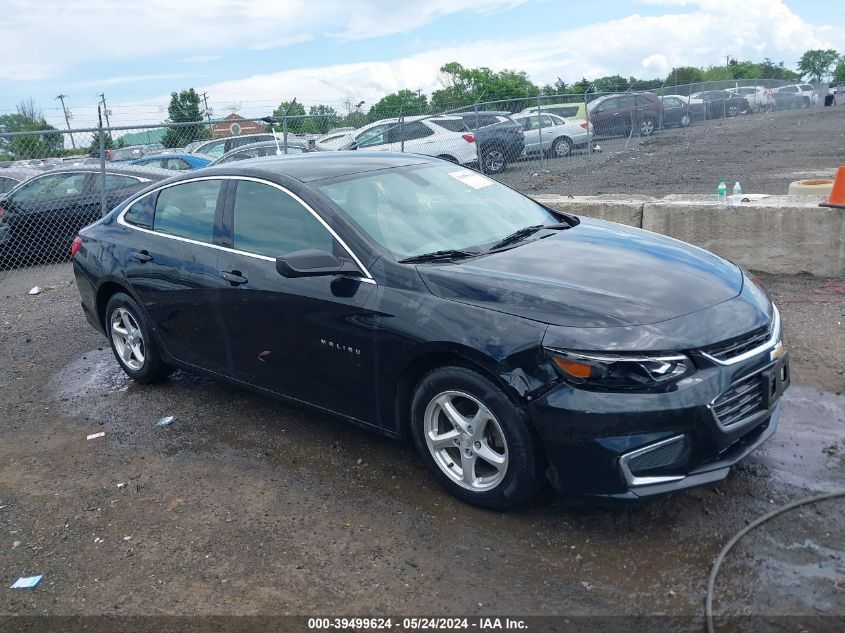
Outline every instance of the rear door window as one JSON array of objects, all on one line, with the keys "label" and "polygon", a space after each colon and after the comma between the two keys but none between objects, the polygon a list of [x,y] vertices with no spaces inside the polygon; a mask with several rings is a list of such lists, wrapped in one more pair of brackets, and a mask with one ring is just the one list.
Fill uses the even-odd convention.
[{"label": "rear door window", "polygon": [[472,119],[467,119],[466,125],[462,119],[433,119],[431,122],[447,130],[454,132],[459,132],[466,131],[468,125],[472,125]]},{"label": "rear door window", "polygon": [[405,141],[411,141],[433,135],[435,132],[421,122],[411,122],[407,123],[399,124],[387,131],[387,143],[393,143]]},{"label": "rear door window", "polygon": [[83,194],[84,186],[88,171],[69,174],[52,174],[35,179],[21,187],[13,196],[13,202],[26,202],[38,200],[47,200],[56,199]]},{"label": "rear door window", "polygon": [[333,237],[322,223],[318,220],[297,200],[287,193],[269,185],[250,181],[238,181],[233,210],[233,247],[238,250],[274,258],[290,252],[306,249],[317,249],[332,253],[334,244]]},{"label": "rear door window", "polygon": [[172,186],[162,190],[159,194],[156,204],[153,229],[158,232],[207,243],[212,242],[214,224],[218,198],[222,184],[222,180],[202,180]]}]

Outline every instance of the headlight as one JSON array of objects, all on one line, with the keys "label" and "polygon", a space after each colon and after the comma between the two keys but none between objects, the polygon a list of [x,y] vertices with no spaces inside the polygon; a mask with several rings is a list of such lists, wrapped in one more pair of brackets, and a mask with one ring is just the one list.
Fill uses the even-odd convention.
[{"label": "headlight", "polygon": [[596,354],[558,350],[549,350],[555,364],[569,382],[607,389],[630,389],[654,387],[674,381],[694,370],[692,362],[683,354],[635,355],[615,354]]}]

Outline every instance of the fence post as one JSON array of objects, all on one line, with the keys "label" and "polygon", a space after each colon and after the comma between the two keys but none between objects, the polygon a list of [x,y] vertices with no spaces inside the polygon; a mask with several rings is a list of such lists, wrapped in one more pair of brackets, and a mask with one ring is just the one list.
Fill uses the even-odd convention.
[{"label": "fence post", "polygon": [[478,134],[477,136],[478,128],[478,101],[477,99],[473,106],[474,114],[474,118],[472,130],[475,141],[478,162],[481,173],[486,173],[483,159],[480,150],[478,142]]},{"label": "fence post", "polygon": [[103,128],[102,113],[100,105],[98,103],[98,130],[99,152],[100,163],[101,195],[100,203],[101,205],[101,216],[105,216],[108,211],[106,207],[105,165],[105,137]]},{"label": "fence post", "polygon": [[283,140],[284,154],[287,155],[288,151],[288,131],[287,116],[286,112],[282,119],[283,135]]},{"label": "fence post", "polygon": [[401,108],[400,110],[398,123],[399,127],[399,132],[401,140],[400,143],[400,150],[403,154],[405,151],[404,128],[404,115]]},{"label": "fence post", "polygon": [[542,122],[541,99],[540,94],[537,94],[537,101],[538,123],[539,126],[538,131],[539,141],[540,159],[540,163],[541,179],[542,177],[542,172],[544,168],[544,157],[545,151],[543,147],[542,128]]}]

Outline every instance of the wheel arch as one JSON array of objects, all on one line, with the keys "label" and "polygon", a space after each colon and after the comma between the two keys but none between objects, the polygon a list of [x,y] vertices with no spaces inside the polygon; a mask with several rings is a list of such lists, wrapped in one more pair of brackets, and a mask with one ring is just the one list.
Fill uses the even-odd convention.
[{"label": "wheel arch", "polygon": [[449,345],[427,349],[409,360],[400,371],[393,390],[391,415],[394,428],[400,436],[408,437],[410,432],[410,413],[414,392],[421,379],[429,372],[440,367],[454,366],[463,367],[477,372],[494,383],[518,406],[523,406],[521,395],[506,378],[508,371],[493,359],[471,348],[458,345]]},{"label": "wheel arch", "polygon": [[98,287],[96,292],[95,301],[96,314],[98,321],[106,331],[106,316],[105,311],[109,301],[114,295],[120,292],[127,294],[137,301],[137,299],[128,287],[123,283],[111,278],[109,278],[101,283]]}]

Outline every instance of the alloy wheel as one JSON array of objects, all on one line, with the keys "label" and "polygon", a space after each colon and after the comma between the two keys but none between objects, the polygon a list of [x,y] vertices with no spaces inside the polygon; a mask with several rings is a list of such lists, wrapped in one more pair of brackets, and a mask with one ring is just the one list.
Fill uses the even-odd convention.
[{"label": "alloy wheel", "polygon": [[131,370],[139,371],[143,368],[145,361],[145,346],[142,332],[133,315],[123,307],[116,309],[112,314],[110,321],[110,328],[111,338],[120,360]]},{"label": "alloy wheel", "polygon": [[735,105],[731,105],[728,109],[728,116],[731,117],[735,117],[739,115],[740,111],[739,107]]},{"label": "alloy wheel", "polygon": [[507,471],[509,459],[507,442],[501,425],[491,411],[478,399],[462,391],[447,391],[439,394],[430,401],[425,411],[423,424],[426,444],[437,466],[453,481],[462,487],[474,492],[483,492],[493,489],[503,481]]},{"label": "alloy wheel", "polygon": [[498,173],[504,170],[505,164],[505,157],[501,150],[495,149],[486,152],[484,158],[484,164],[485,170],[489,173]]},{"label": "alloy wheel", "polygon": [[564,138],[560,138],[555,141],[552,149],[556,157],[564,157],[568,156],[571,152],[571,143],[568,139]]},{"label": "alloy wheel", "polygon": [[645,136],[649,136],[653,133],[654,129],[654,121],[650,119],[643,119],[640,123],[640,131],[641,135]]}]

